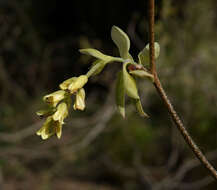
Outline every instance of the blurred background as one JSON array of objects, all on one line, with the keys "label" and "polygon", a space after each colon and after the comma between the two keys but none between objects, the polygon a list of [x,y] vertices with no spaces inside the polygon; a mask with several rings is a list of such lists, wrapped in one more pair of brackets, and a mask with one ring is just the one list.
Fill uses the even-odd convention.
[{"label": "blurred background", "polygon": [[[42,97],[58,89],[58,84],[70,77],[86,73],[93,61],[90,57],[79,54],[78,49],[91,47],[108,54],[117,56],[118,52],[110,37],[110,29],[114,24],[126,31],[131,40],[131,53],[135,58],[139,52],[148,42],[148,1],[140,0],[136,1],[116,0],[67,1],[53,0],[0,0],[0,190],[128,190],[199,189],[214,190],[217,186],[206,170],[201,166],[176,129],[158,95],[150,82],[146,81],[139,81],[140,93],[145,111],[150,115],[149,119],[140,118],[128,99],[125,121],[117,112],[114,100],[114,90],[116,74],[120,68],[119,64],[108,65],[102,74],[90,79],[85,88],[87,93],[86,110],[81,112],[71,110],[70,115],[63,128],[63,134],[61,139],[51,138],[45,142],[34,134],[41,126],[43,122],[34,113],[43,107]],[[156,5],[156,40],[161,44],[161,53],[157,63],[157,68],[163,84],[170,98],[193,138],[215,167],[217,167],[217,90],[217,5],[216,0],[179,1],[171,0],[157,0]]]}]

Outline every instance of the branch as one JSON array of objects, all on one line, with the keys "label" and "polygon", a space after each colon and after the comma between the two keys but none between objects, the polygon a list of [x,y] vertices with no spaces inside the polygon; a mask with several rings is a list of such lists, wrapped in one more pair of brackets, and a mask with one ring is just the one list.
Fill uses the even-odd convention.
[{"label": "branch", "polygon": [[164,102],[167,108],[169,113],[173,120],[176,125],[176,126],[189,146],[196,156],[204,166],[206,168],[207,168],[216,181],[217,179],[217,172],[213,166],[212,166],[204,155],[199,148],[194,142],[193,140],[185,128],[181,120],[177,114],[175,110],[167,96],[162,86],[157,74],[154,56],[154,6],[154,0],[149,0],[149,23],[150,43],[150,61],[151,73],[153,74],[154,78],[154,85],[163,102]]}]

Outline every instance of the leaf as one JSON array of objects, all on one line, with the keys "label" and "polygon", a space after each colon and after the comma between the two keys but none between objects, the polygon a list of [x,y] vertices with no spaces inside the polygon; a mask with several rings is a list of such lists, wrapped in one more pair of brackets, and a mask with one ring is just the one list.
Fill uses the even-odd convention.
[{"label": "leaf", "polygon": [[100,60],[96,60],[92,65],[90,69],[87,74],[88,77],[97,75],[98,74],[103,70],[107,63],[107,62]]},{"label": "leaf", "polygon": [[132,75],[142,78],[148,78],[152,80],[153,82],[154,80],[153,75],[148,72],[144,70],[135,70],[128,72]]},{"label": "leaf", "polygon": [[110,56],[108,56],[95,49],[89,48],[87,49],[81,49],[79,50],[80,52],[81,53],[92,56],[98,59],[103,60],[107,62],[108,62],[113,58]]},{"label": "leaf", "polygon": [[91,75],[94,76],[100,73],[104,68],[106,64],[106,62],[98,60],[96,60],[92,65],[92,67],[95,67],[95,72]]},{"label": "leaf", "polygon": [[135,80],[128,72],[126,68],[128,64],[132,64],[129,62],[125,62],[123,66],[123,75],[124,87],[126,91],[126,94],[130,97],[135,99],[139,99],[138,91]]},{"label": "leaf", "polygon": [[130,45],[130,41],[126,33],[122,31],[119,27],[115,26],[113,26],[111,32],[111,37],[114,43],[115,43],[119,50],[120,56],[125,59],[132,59],[131,55],[129,53]]},{"label": "leaf", "polygon": [[125,117],[125,93],[124,84],[123,77],[123,73],[121,70],[118,74],[118,76],[116,86],[116,102],[118,110],[123,117],[124,119]]},{"label": "leaf", "polygon": [[150,117],[144,112],[140,99],[135,99],[137,100],[133,100],[135,101],[135,105],[139,114],[141,115],[139,116],[146,117]]},{"label": "leaf", "polygon": [[[148,64],[150,61],[149,48],[149,44],[147,44],[143,50],[138,54],[139,62],[139,64],[143,64],[141,65]],[[160,45],[156,42],[154,43],[155,49],[155,58],[156,60],[159,56],[160,52]]]}]

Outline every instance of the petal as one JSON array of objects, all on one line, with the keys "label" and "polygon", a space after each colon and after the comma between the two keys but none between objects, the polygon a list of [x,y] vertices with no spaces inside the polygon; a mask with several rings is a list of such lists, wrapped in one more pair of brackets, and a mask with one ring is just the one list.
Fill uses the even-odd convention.
[{"label": "petal", "polygon": [[77,77],[73,77],[71,78],[66,80],[59,85],[60,89],[64,90],[68,89],[68,87],[71,83],[75,81]]},{"label": "petal", "polygon": [[68,108],[66,103],[64,102],[63,102],[59,104],[57,108],[57,110],[52,117],[54,121],[58,121],[62,123],[65,118],[67,117],[68,113]]},{"label": "petal", "polygon": [[87,83],[88,79],[89,78],[85,75],[82,75],[78,77],[75,82],[73,82],[69,85],[68,90],[70,90],[71,93],[73,93],[77,91],[77,90],[81,88]]},{"label": "petal", "polygon": [[79,90],[76,94],[76,99],[73,107],[76,111],[76,109],[83,110],[84,110],[85,106],[85,90],[82,88],[80,89]]},{"label": "petal", "polygon": [[43,97],[43,100],[47,103],[55,107],[59,102],[60,101],[64,99],[65,97],[66,92],[63,90],[60,90],[56,91]]},{"label": "petal", "polygon": [[56,133],[56,135],[58,139],[60,139],[62,135],[62,124],[58,122],[57,124],[56,122],[56,129],[55,127]]}]

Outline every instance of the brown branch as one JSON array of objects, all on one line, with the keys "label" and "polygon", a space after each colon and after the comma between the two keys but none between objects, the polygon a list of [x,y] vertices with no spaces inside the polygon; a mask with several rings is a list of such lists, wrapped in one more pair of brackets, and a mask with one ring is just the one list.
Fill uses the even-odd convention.
[{"label": "brown branch", "polygon": [[213,166],[212,166],[204,155],[199,148],[194,142],[193,140],[185,128],[185,127],[175,110],[167,96],[162,86],[157,74],[154,56],[154,10],[155,6],[154,4],[154,0],[149,0],[149,23],[150,43],[150,61],[151,73],[153,74],[154,78],[154,85],[163,102],[164,102],[167,108],[169,113],[173,120],[176,125],[176,126],[189,146],[196,156],[204,166],[206,168],[207,168],[214,178],[217,180],[217,172]]}]

